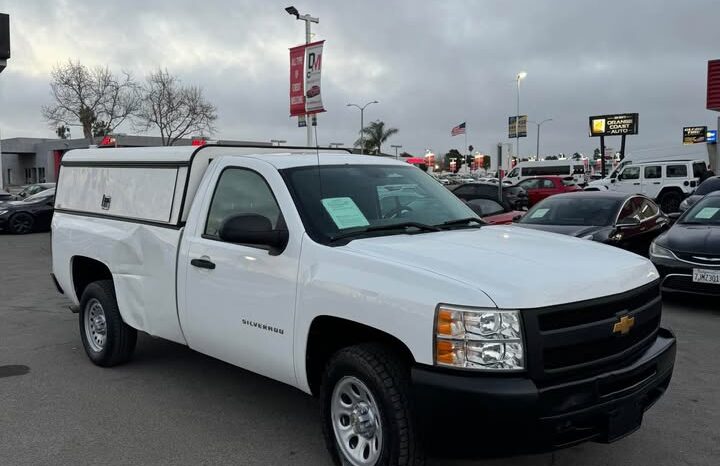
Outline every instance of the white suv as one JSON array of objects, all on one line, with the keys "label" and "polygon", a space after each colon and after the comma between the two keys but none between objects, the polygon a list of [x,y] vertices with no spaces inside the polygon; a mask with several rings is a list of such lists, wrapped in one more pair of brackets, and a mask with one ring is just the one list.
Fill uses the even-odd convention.
[{"label": "white suv", "polygon": [[606,178],[590,182],[587,190],[600,190],[604,189],[633,194],[642,194],[658,201],[663,212],[675,212],[684,198],[694,191],[704,173],[708,170],[707,163],[702,160],[669,160],[664,161],[646,161],[638,162],[626,161],[619,166]]}]

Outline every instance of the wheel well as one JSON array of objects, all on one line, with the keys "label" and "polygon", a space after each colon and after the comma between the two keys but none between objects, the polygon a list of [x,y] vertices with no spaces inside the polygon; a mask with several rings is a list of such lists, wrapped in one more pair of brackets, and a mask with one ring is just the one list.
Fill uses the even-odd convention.
[{"label": "wheel well", "polygon": [[319,316],[314,319],[309,330],[306,352],[306,371],[310,387],[313,394],[317,394],[325,366],[333,354],[343,348],[366,342],[381,342],[389,345],[397,349],[399,354],[411,364],[414,360],[412,354],[406,345],[394,336],[363,324],[340,318],[328,316]]},{"label": "wheel well", "polygon": [[76,296],[80,301],[84,289],[92,282],[100,280],[112,280],[111,272],[105,264],[97,260],[81,256],[75,256],[72,260],[72,281]]}]

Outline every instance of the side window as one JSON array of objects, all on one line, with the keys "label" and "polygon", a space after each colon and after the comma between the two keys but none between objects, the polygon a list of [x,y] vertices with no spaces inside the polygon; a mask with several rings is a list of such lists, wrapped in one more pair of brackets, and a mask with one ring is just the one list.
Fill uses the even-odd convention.
[{"label": "side window", "polygon": [[661,173],[661,166],[646,166],[644,169],[644,178],[647,179],[656,179],[661,178],[662,174]]},{"label": "side window", "polygon": [[526,190],[531,189],[535,189],[539,187],[539,181],[541,180],[535,179],[528,179],[518,184]]},{"label": "side window", "polygon": [[635,198],[637,197],[627,200],[620,212],[618,219],[618,223],[624,223],[624,221],[631,219],[635,219],[640,221],[640,210],[641,198]]},{"label": "side window", "polygon": [[666,176],[669,178],[678,177],[687,177],[687,165],[667,165],[667,172]]},{"label": "side window", "polygon": [[218,181],[211,203],[204,234],[213,237],[218,237],[220,225],[227,217],[243,214],[258,214],[267,217],[275,229],[280,218],[280,210],[269,186],[262,176],[251,170],[239,168],[228,168],[223,171]]},{"label": "side window", "polygon": [[658,207],[652,202],[646,199],[638,198],[640,200],[639,215],[641,221],[649,219],[657,215],[658,213]]},{"label": "side window", "polygon": [[639,179],[640,175],[640,167],[634,166],[628,166],[620,173],[619,178],[621,180],[635,180]]},{"label": "side window", "polygon": [[693,177],[696,178],[700,178],[704,175],[707,170],[707,166],[706,166],[705,162],[694,162],[693,165]]},{"label": "side window", "polygon": [[541,182],[541,188],[546,189],[551,189],[555,188],[555,186],[554,182],[548,179],[542,179]]},{"label": "side window", "polygon": [[513,170],[508,173],[507,177],[513,178],[518,176],[519,169],[516,166]]}]

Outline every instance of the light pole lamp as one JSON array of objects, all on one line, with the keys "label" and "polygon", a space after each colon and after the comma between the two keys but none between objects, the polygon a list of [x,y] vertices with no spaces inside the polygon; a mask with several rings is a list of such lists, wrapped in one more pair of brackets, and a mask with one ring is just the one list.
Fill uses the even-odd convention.
[{"label": "light pole lamp", "polygon": [[398,159],[398,149],[404,147],[401,145],[390,145],[392,146],[390,147],[395,149],[395,158]]},{"label": "light pole lamp", "polygon": [[520,158],[519,144],[520,136],[520,124],[519,126],[520,118],[520,81],[526,78],[527,74],[525,71],[521,71],[516,75],[517,93],[516,121],[516,127],[515,125],[516,135],[516,157]]},{"label": "light pole lamp", "polygon": [[[297,20],[305,21],[306,40],[306,44],[309,44],[311,41],[311,23],[319,23],[319,18],[313,17],[309,14],[301,15],[295,6],[290,6],[284,9],[289,15],[295,16]],[[307,146],[310,147],[312,146],[312,132],[313,130],[309,120],[310,115],[306,115],[306,120]]]},{"label": "light pole lamp", "polygon": [[365,105],[361,106],[357,104],[349,103],[345,106],[351,107],[355,107],[360,109],[361,116],[360,123],[361,123],[360,128],[361,150],[361,155],[365,154],[364,153],[364,111],[366,107],[370,105],[380,103],[375,100],[366,103]]},{"label": "light pole lamp", "polygon": [[536,161],[539,161],[539,156],[540,134],[540,130],[543,123],[548,122],[553,120],[552,118],[548,118],[538,123],[539,122],[534,122],[537,126],[536,147]]}]

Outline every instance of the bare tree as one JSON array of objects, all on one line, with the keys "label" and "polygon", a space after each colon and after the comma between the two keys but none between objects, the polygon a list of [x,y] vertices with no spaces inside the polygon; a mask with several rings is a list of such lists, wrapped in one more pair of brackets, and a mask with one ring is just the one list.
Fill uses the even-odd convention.
[{"label": "bare tree", "polygon": [[158,69],[148,76],[142,90],[142,104],[138,116],[142,129],[146,131],[152,128],[158,128],[164,146],[171,146],[180,139],[193,133],[201,132],[207,134],[212,134],[215,130],[213,123],[217,118],[216,107],[205,99],[202,88],[195,86],[184,86],[178,77],[172,75],[166,70]]},{"label": "bare tree", "polygon": [[55,102],[42,108],[43,117],[53,126],[61,124],[82,126],[84,137],[94,141],[93,126],[98,120],[102,120],[107,131],[112,132],[120,125],[136,114],[140,107],[140,98],[138,86],[130,73],[123,71],[118,77],[106,67],[97,67],[90,69],[79,62],[70,60],[66,63],[55,67],[52,72],[51,93]]}]

